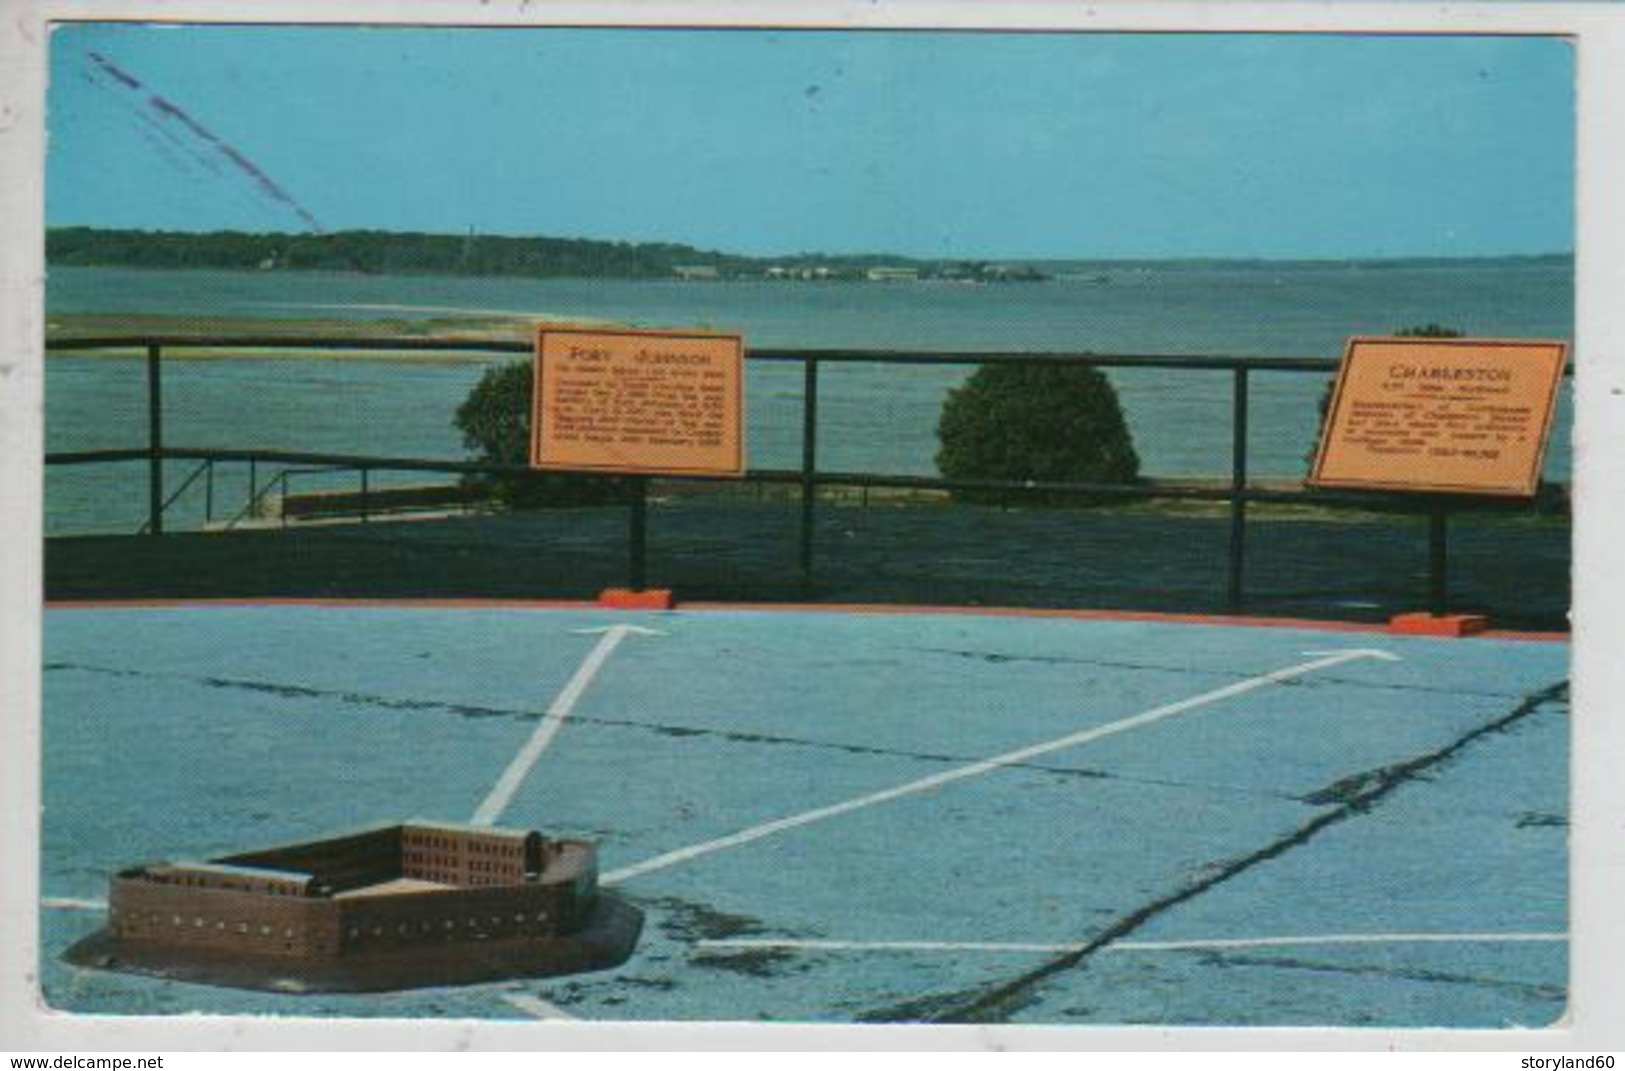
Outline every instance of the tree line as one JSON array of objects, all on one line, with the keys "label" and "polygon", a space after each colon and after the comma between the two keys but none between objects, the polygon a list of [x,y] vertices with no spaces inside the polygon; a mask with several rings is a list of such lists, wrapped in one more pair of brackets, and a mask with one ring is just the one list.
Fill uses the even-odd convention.
[{"label": "tree line", "polygon": [[254,233],[235,231],[187,232],[65,227],[46,231],[47,263],[60,266],[241,270],[328,270],[384,274],[495,275],[554,277],[670,278],[678,266],[707,265],[725,274],[756,269],[760,261],[675,243],[631,243],[569,238],[456,235],[361,230],[316,234]]}]

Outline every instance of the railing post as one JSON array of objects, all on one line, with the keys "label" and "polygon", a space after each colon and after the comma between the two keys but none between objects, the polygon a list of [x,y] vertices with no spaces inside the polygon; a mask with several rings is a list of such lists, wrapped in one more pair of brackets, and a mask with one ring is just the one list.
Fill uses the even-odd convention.
[{"label": "railing post", "polygon": [[1233,371],[1232,458],[1226,599],[1230,609],[1239,609],[1243,600],[1245,559],[1247,463],[1249,395],[1249,369],[1238,365]]},{"label": "railing post", "polygon": [[150,535],[157,536],[163,534],[163,439],[162,416],[161,351],[158,344],[149,344],[147,348],[147,371],[149,486],[149,514],[148,531]]},{"label": "railing post", "polygon": [[630,477],[631,502],[629,526],[629,566],[630,588],[634,591],[644,591],[647,585],[647,476]]},{"label": "railing post", "polygon": [[814,532],[817,485],[816,475],[818,416],[818,359],[809,356],[804,363],[803,413],[801,478],[801,505],[799,570],[802,583],[810,582],[813,570]]},{"label": "railing post", "polygon": [[1448,611],[1448,507],[1445,499],[1435,498],[1430,502],[1429,519],[1429,606],[1431,614],[1444,616]]},{"label": "railing post", "polygon": [[367,523],[369,519],[369,469],[363,466],[359,468],[360,480],[360,496],[359,509],[361,523]]},{"label": "railing post", "polygon": [[209,457],[206,461],[205,482],[205,526],[212,524],[212,519],[214,495],[214,459]]},{"label": "railing post", "polygon": [[254,517],[256,496],[258,492],[257,481],[257,458],[251,457],[249,461],[249,484],[247,504],[247,510],[250,517]]}]

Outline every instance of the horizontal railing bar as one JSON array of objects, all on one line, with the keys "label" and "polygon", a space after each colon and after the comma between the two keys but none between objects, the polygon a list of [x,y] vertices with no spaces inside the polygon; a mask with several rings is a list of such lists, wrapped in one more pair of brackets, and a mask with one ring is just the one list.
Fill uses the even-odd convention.
[{"label": "horizontal railing bar", "polygon": [[151,459],[152,452],[145,448],[117,448],[109,449],[78,451],[48,452],[44,459],[46,465],[73,465],[107,463],[141,460],[146,461]]},{"label": "horizontal railing bar", "polygon": [[244,349],[345,350],[375,351],[532,353],[534,346],[530,342],[514,340],[438,338],[405,338],[362,336],[351,338],[287,336],[141,336],[118,335],[57,338],[46,341],[46,351],[65,351],[139,349],[155,346],[165,349]]},{"label": "horizontal railing bar", "polygon": [[[1401,496],[1375,492],[1310,490],[1284,490],[1260,488],[1233,489],[1228,485],[1206,487],[1187,484],[1149,482],[1125,485],[1111,484],[955,480],[939,478],[876,474],[820,472],[816,477],[817,485],[901,489],[1002,493],[1041,493],[1155,500],[1234,501],[1349,507],[1390,512],[1427,512],[1433,505],[1429,496]],[[1528,500],[1478,496],[1451,495],[1452,510],[1528,510]]]},{"label": "horizontal railing bar", "polygon": [[326,464],[295,468],[287,468],[280,470],[278,476],[303,476],[349,472],[370,466],[366,465],[346,464]]},{"label": "horizontal railing bar", "polygon": [[[1014,501],[1027,494],[1085,495],[1125,500],[1179,500],[1318,505],[1398,512],[1424,512],[1431,507],[1428,496],[1395,496],[1377,492],[1290,490],[1250,487],[1238,491],[1226,485],[1207,487],[1186,483],[1105,484],[1023,481],[957,480],[937,477],[825,471],[814,474],[815,486],[1000,493],[1009,493]],[[307,470],[288,469],[289,474],[328,472],[356,469],[438,472],[498,476],[525,476],[534,471],[523,465],[501,465],[483,462],[274,450],[166,447],[161,456],[168,460],[227,461],[321,466]],[[146,460],[151,456],[146,450],[101,450],[46,455],[47,465]],[[1451,496],[1452,509],[1472,511],[1529,509],[1528,501],[1479,496]],[[742,482],[801,484],[806,477],[800,470],[762,469],[747,471]],[[732,477],[700,475],[657,476],[661,480],[716,483],[741,482]]]},{"label": "horizontal railing bar", "polygon": [[[1340,362],[1338,358],[1269,358],[1265,357],[1168,354],[1112,354],[1087,351],[918,351],[856,348],[818,349],[766,347],[747,349],[748,358],[756,361],[924,365],[975,365],[992,361],[1007,363],[1067,363],[1106,366],[1227,370],[1243,367],[1265,370],[1322,372],[1335,371]],[[390,352],[469,352],[530,354],[534,347],[529,341],[478,339],[430,339],[370,337],[347,338],[286,336],[108,336],[58,339],[47,342],[47,351],[73,351],[119,349],[143,350],[154,345],[169,349],[243,349]]]},{"label": "horizontal railing bar", "polygon": [[[766,347],[747,350],[749,360],[765,362],[922,365],[927,366],[969,366],[992,362],[1017,363],[1071,364],[1104,367],[1231,371],[1242,369],[1268,372],[1333,373],[1341,366],[1340,357],[1286,357],[1121,353],[1099,353],[1088,351],[911,351],[852,348],[838,349],[809,349]],[[349,339],[290,337],[195,337],[110,336],[58,339],[47,342],[46,350],[62,352],[119,349],[142,350],[153,345],[169,349],[240,349],[444,353],[467,352],[529,355],[534,345],[525,341],[478,339],[408,339],[365,337]],[[1573,366],[1565,368],[1565,376],[1573,376]]]},{"label": "horizontal railing bar", "polygon": [[[762,348],[749,350],[747,356],[753,360],[794,362],[899,364],[906,365],[972,365],[990,362],[1021,363],[1081,364],[1108,367],[1134,367],[1197,370],[1235,370],[1336,373],[1343,363],[1341,357],[1279,357],[1185,354],[1102,353],[1090,351],[898,351],[849,348],[840,350]],[[1574,367],[1565,365],[1564,376],[1572,377]]]},{"label": "horizontal railing bar", "polygon": [[751,360],[797,362],[813,360],[823,363],[961,366],[989,363],[1072,364],[1108,367],[1132,367],[1197,370],[1233,370],[1239,367],[1268,371],[1305,372],[1335,372],[1342,362],[1337,358],[1321,358],[1162,354],[1111,354],[1086,351],[940,351],[757,349],[747,353]]},{"label": "horizontal railing bar", "polygon": [[[213,460],[217,462],[257,462],[277,464],[319,466],[311,469],[288,469],[293,474],[365,469],[438,472],[506,476],[521,476],[535,473],[528,466],[457,460],[243,448],[205,448],[166,446],[160,453],[167,460]],[[54,453],[46,456],[46,465],[67,465],[149,459],[151,454],[147,449],[134,450],[104,450]],[[771,482],[800,482],[799,470],[749,470],[742,479],[748,481]],[[710,482],[738,482],[738,477],[694,474],[660,478]],[[600,475],[607,479],[618,478],[617,474],[602,474],[572,471],[571,475]]]},{"label": "horizontal railing bar", "polygon": [[515,474],[530,471],[524,466],[505,466],[479,462],[417,458],[345,454],[333,454],[272,449],[165,447],[165,457],[185,459],[212,459],[216,461],[254,461],[263,463],[320,466],[305,470],[286,470],[292,472],[329,472],[363,468],[377,468],[401,471],[438,471],[463,473]]}]

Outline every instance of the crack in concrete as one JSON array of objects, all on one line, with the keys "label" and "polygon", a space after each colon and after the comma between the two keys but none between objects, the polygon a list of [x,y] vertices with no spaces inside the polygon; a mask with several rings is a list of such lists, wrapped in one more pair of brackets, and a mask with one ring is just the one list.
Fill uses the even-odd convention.
[{"label": "crack in concrete", "polygon": [[932,647],[916,647],[907,649],[920,653],[948,656],[998,665],[1013,663],[1056,665],[1073,665],[1139,671],[1168,672],[1194,676],[1206,676],[1224,679],[1245,678],[1248,674],[1226,669],[1213,669],[1138,662],[1053,655],[1014,654],[1004,652]]},{"label": "crack in concrete", "polygon": [[[917,647],[907,649],[921,653],[944,655],[998,665],[1012,663],[1073,665],[1144,672],[1157,672],[1222,679],[1247,679],[1251,671],[1065,656],[1013,654],[1003,652],[950,648]],[[1520,693],[1466,689],[1445,686],[1381,681],[1322,675],[1312,680],[1302,679],[1282,683],[1297,687],[1312,688],[1343,686],[1367,690],[1449,695],[1493,699],[1519,699]]]},{"label": "crack in concrete", "polygon": [[245,679],[216,677],[191,674],[128,669],[69,662],[51,662],[44,665],[46,671],[73,671],[127,678],[182,681],[218,689],[236,689],[266,694],[282,698],[336,700],[348,704],[391,710],[424,711],[445,711],[468,717],[503,717],[539,719],[539,714],[439,701],[398,698],[366,693]]},{"label": "crack in concrete", "polygon": [[[392,711],[441,711],[471,718],[505,718],[521,721],[537,721],[542,716],[534,711],[385,696],[375,694],[253,680],[119,668],[68,662],[46,663],[46,671],[73,671],[141,679],[178,680],[213,688],[238,689],[290,699],[320,699]],[[982,756],[901,749],[707,727],[679,726],[644,721],[575,714],[571,724],[582,727],[625,728],[678,738],[700,737],[738,743],[832,750],[847,754],[892,757],[949,765],[975,761]],[[1303,795],[1254,787],[1127,775],[1097,768],[1058,766],[1035,762],[1011,763],[1008,769],[1030,771],[1054,776],[1259,797],[1307,803]]]},{"label": "crack in concrete", "polygon": [[1003,983],[909,1000],[871,1010],[859,1017],[865,1022],[987,1023],[1008,1020],[1010,1014],[1036,1001],[1038,986],[1050,978],[1086,964],[1096,952],[1129,935],[1162,914],[1259,865],[1306,844],[1328,828],[1368,811],[1400,786],[1418,778],[1425,771],[1445,763],[1486,735],[1500,732],[1544,706],[1567,699],[1567,679],[1526,695],[1510,712],[1482,724],[1440,748],[1350,779],[1336,806],[1254,852],[1220,865],[1208,876],[1135,909],[1085,943]]}]

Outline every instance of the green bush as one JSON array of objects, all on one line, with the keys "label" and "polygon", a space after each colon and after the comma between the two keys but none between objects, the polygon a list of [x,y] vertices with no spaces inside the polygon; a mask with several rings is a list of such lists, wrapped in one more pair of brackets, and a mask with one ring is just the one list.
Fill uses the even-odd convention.
[{"label": "green bush", "polygon": [[[462,434],[465,446],[477,452],[480,460],[494,464],[523,465],[528,463],[531,432],[531,414],[534,389],[532,364],[525,360],[488,369],[455,413],[454,425]],[[617,501],[622,497],[619,481],[608,477],[536,472],[511,476],[470,475],[464,481],[477,487],[511,508],[588,505]]]},{"label": "green bush", "polygon": [[[940,447],[935,459],[940,473],[947,479],[1124,484],[1136,481],[1140,464],[1114,388],[1103,373],[1091,367],[1061,364],[1001,362],[981,365],[962,386],[948,393],[937,428]],[[1077,505],[1099,501],[1098,496],[1024,496],[1022,501]],[[956,499],[975,502],[1001,502],[1008,496],[1001,492],[955,492]]]},{"label": "green bush", "polygon": [[[1336,376],[1326,382],[1318,402],[1317,434],[1306,455],[1306,463],[1312,475],[1321,440],[1324,438],[1326,424],[1335,390]],[[1457,329],[1430,322],[1424,325],[1414,325],[1397,329],[1394,333],[1395,337],[1416,338],[1463,338],[1463,332]]]}]

